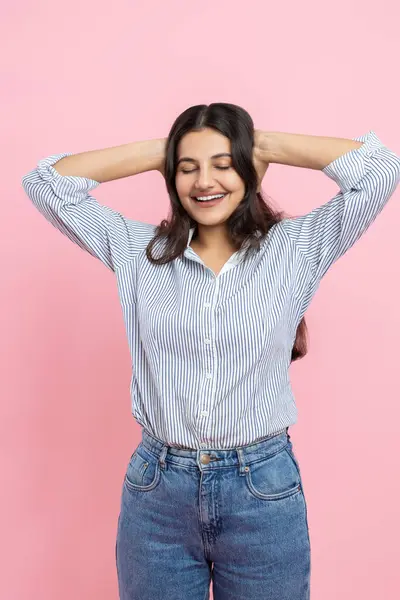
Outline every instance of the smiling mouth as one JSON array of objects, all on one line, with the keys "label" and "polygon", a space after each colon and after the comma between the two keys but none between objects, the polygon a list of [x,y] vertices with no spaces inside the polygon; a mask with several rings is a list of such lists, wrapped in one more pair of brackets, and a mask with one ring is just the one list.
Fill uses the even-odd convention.
[{"label": "smiling mouth", "polygon": [[199,197],[192,196],[192,199],[199,203],[209,203],[216,202],[223,199],[227,194],[228,193],[224,193],[222,194],[217,194],[205,196],[197,196]]}]

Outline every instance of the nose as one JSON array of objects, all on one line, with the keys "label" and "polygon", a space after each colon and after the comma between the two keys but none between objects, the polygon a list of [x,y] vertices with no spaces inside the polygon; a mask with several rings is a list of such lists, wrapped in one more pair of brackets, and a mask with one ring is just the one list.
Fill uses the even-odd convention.
[{"label": "nose", "polygon": [[206,190],[211,188],[214,186],[214,182],[212,176],[212,172],[211,170],[207,168],[202,168],[204,169],[199,169],[198,174],[198,176],[195,185],[197,189],[202,190]]}]

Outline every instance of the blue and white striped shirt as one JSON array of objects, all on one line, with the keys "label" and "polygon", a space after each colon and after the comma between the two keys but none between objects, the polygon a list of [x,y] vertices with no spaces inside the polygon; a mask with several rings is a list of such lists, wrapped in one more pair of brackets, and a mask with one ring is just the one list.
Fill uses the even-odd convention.
[{"label": "blue and white striped shirt", "polygon": [[373,131],[357,139],[364,145],[343,155],[325,168],[324,173],[338,184],[340,192],[327,203],[300,217],[285,219],[272,227],[256,253],[246,259],[240,250],[231,257],[216,277],[189,245],[182,256],[165,265],[154,265],[146,258],[145,249],[154,234],[155,226],[128,219],[116,211],[97,202],[88,192],[100,183],[83,177],[59,175],[52,165],[69,153],[54,155],[39,161],[37,168],[25,175],[22,181],[26,193],[45,218],[80,247],[101,260],[116,276],[132,361],[131,397],[133,414],[138,423],[150,433],[173,446],[225,449],[247,444],[285,429],[297,422],[297,411],[289,379],[289,367],[297,328],[323,276],[332,264],[350,248],[372,223],[394,191],[399,180],[400,158],[384,146]]}]

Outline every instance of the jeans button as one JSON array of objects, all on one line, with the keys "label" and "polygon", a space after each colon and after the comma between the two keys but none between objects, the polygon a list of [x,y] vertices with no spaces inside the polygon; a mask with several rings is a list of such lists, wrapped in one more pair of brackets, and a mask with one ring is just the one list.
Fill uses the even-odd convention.
[{"label": "jeans button", "polygon": [[210,460],[210,456],[206,454],[202,454],[200,460],[201,463],[204,464],[209,464]]}]

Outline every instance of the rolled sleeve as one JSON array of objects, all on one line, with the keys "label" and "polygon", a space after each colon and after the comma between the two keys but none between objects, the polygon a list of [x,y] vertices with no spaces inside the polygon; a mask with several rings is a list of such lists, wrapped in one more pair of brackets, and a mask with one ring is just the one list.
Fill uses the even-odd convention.
[{"label": "rolled sleeve", "polygon": [[368,159],[372,157],[380,150],[387,150],[374,131],[370,131],[365,135],[355,138],[354,141],[362,142],[364,144],[359,148],[346,153],[325,167],[323,171],[328,177],[335,181],[342,192],[351,191],[366,174],[371,166]]},{"label": "rolled sleeve", "polygon": [[50,156],[39,161],[36,168],[23,177],[22,185],[26,193],[36,207],[47,220],[62,233],[81,248],[100,260],[113,272],[132,258],[147,245],[154,233],[155,226],[125,218],[121,213],[101,204],[89,193],[101,184],[93,179],[75,176],[62,176],[53,166],[56,162],[72,153],[63,153]]},{"label": "rolled sleeve", "polygon": [[308,262],[312,272],[312,279],[314,283],[321,279],[331,265],[349,249],[371,225],[386,204],[398,185],[400,176],[400,158],[384,145],[373,131],[355,140],[364,143],[361,147],[346,153],[328,165],[323,172],[337,183],[340,189],[339,193],[327,203],[300,217],[283,220],[282,227]]}]

